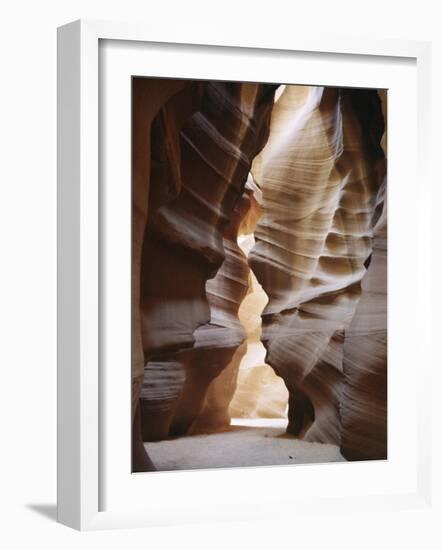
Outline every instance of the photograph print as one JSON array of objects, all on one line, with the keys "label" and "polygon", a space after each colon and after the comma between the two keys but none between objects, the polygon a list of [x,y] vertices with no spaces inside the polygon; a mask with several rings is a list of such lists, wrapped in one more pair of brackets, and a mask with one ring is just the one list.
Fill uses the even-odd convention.
[{"label": "photograph print", "polygon": [[145,472],[306,464],[387,459],[387,90],[303,85],[132,77],[132,472]]}]

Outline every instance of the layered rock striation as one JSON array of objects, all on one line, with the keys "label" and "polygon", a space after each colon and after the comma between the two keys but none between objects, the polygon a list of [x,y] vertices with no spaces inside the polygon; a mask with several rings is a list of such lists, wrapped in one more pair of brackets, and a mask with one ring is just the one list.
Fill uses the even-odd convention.
[{"label": "layered rock striation", "polygon": [[[350,367],[344,371],[345,339],[361,296],[361,281],[365,275],[373,244],[373,220],[385,174],[384,154],[380,146],[384,125],[380,102],[376,91],[288,86],[274,107],[269,142],[253,164],[253,174],[263,191],[263,215],[255,231],[256,244],[250,255],[250,265],[268,296],[269,301],[263,313],[263,342],[267,351],[266,360],[284,380],[289,391],[289,432],[306,440],[341,444],[341,405],[343,399],[352,400],[355,392],[347,385],[342,388]],[[347,428],[352,429],[348,419]]]},{"label": "layered rock striation", "polygon": [[275,86],[254,84],[206,82],[193,84],[187,111],[170,109],[162,110],[152,124],[151,168],[149,202],[141,263],[140,304],[144,370],[141,398],[143,440],[156,440],[187,432],[200,410],[210,383],[228,364],[246,336],[235,314],[246,291],[247,264],[236,245],[236,232],[249,204],[248,193],[244,191],[252,160],[267,141]]},{"label": "layered rock striation", "polygon": [[[387,135],[385,130],[381,140],[381,146],[385,155],[379,154],[375,162],[379,171],[379,176],[383,181],[378,193],[372,220],[373,231],[372,254],[367,262],[367,272],[361,283],[362,294],[354,316],[345,337],[343,358],[344,384],[340,410],[342,422],[342,432],[341,451],[344,457],[351,460],[387,459],[387,271],[387,186],[386,169]],[[387,101],[386,90],[380,90],[379,94],[385,121],[387,114]],[[379,136],[373,129],[373,122],[367,121],[365,125],[373,130],[369,134],[377,144]]]}]

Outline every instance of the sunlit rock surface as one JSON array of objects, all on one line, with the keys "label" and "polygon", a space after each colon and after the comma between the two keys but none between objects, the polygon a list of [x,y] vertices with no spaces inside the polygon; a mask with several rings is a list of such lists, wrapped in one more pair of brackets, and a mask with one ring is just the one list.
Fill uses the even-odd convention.
[{"label": "sunlit rock surface", "polygon": [[343,346],[345,335],[352,321],[361,293],[361,281],[366,271],[366,263],[372,252],[373,218],[379,190],[383,180],[383,153],[379,144],[384,130],[380,104],[376,91],[287,86],[274,107],[269,141],[253,165],[253,176],[263,191],[263,214],[255,231],[256,244],[249,256],[250,265],[270,300],[263,312],[263,342],[267,350],[267,361],[284,380],[289,390],[289,432],[310,441],[339,444],[341,440],[340,404],[343,397]]}]

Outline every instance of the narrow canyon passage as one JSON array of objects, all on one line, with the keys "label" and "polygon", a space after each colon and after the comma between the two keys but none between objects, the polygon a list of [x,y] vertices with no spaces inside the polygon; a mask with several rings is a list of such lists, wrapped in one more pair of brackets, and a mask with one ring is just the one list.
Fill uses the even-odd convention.
[{"label": "narrow canyon passage", "polygon": [[[261,314],[268,300],[266,295],[253,273],[249,269],[247,292],[239,307],[238,316],[246,335],[246,348],[243,357],[233,357],[231,362],[213,381],[207,392],[205,407],[186,435],[179,438],[170,438],[157,442],[146,443],[146,449],[158,470],[163,471],[205,468],[234,467],[344,461],[336,445],[325,445],[301,441],[286,432],[288,420],[288,392],[284,382],[265,361],[266,351],[261,341],[262,323]],[[253,231],[261,214],[262,195],[250,175],[247,186],[251,192],[251,206],[239,229],[237,243],[246,258],[255,243]],[[228,403],[228,424],[207,426],[203,419],[217,403]],[[206,288],[208,292],[217,288],[213,281],[208,281]]]},{"label": "narrow canyon passage", "polygon": [[[199,427],[197,421],[188,435],[145,444],[146,449],[158,471],[184,470],[235,467],[282,465],[344,461],[337,445],[328,445],[302,441],[286,432],[288,421],[288,392],[284,382],[265,361],[266,351],[261,341],[262,322],[261,314],[268,300],[252,271],[249,271],[249,291],[240,305],[238,317],[247,335],[247,349],[239,363],[234,359],[212,384],[208,392],[206,406],[210,411],[210,401],[223,400],[222,390],[229,387],[226,380],[233,378],[236,382],[236,388],[228,408],[230,424],[215,428]],[[239,234],[238,243],[246,257],[254,244],[254,234]],[[224,401],[228,401],[230,395],[224,395]]]},{"label": "narrow canyon passage", "polygon": [[[134,133],[134,208],[133,351],[134,471],[268,465],[386,458],[386,268],[386,96],[383,91],[287,85],[167,80],[153,85],[164,102],[158,101],[158,111],[140,120],[140,111],[133,108],[134,128],[140,126],[139,135]],[[134,93],[142,104],[152,95],[151,79],[134,79]]]}]

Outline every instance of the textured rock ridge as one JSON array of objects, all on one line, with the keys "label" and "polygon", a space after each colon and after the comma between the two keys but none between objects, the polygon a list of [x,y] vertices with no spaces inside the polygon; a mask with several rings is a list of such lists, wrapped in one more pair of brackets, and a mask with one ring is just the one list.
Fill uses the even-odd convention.
[{"label": "textured rock ridge", "polygon": [[[288,86],[274,107],[269,141],[254,163],[252,173],[263,191],[263,215],[255,231],[256,244],[250,255],[250,265],[268,296],[269,301],[263,313],[263,342],[267,351],[266,360],[284,380],[289,391],[289,432],[310,441],[340,444],[341,436],[340,404],[343,397],[343,343],[361,294],[361,281],[366,271],[366,263],[372,251],[373,217],[383,175],[377,160],[384,157],[379,143],[383,133],[383,121],[377,91]],[[346,395],[351,398],[350,389]]]},{"label": "textured rock ridge", "polygon": [[[142,252],[140,289],[141,327],[144,356],[144,376],[141,391],[141,405],[143,436],[145,440],[156,440],[183,433],[188,430],[203,404],[210,381],[229,364],[236,349],[244,339],[244,332],[235,315],[236,301],[229,296],[246,292],[241,275],[241,267],[248,269],[234,242],[238,226],[249,202],[244,189],[252,161],[268,138],[270,114],[273,103],[274,86],[251,84],[206,82],[193,84],[190,102],[191,112],[184,118],[182,110],[162,110],[152,124],[152,163],[148,212]],[[218,269],[224,264],[227,255],[226,265],[217,278]],[[237,272],[232,274],[232,261]],[[229,287],[227,297],[225,291],[226,283]]]}]

